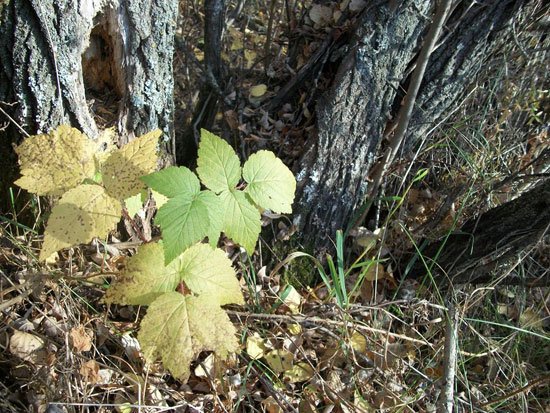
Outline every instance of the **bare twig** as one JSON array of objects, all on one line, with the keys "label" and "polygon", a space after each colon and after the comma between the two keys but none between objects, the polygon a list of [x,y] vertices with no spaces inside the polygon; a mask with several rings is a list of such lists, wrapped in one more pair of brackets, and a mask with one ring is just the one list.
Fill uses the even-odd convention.
[{"label": "bare twig", "polygon": [[454,391],[456,370],[457,348],[458,313],[457,313],[452,297],[448,304],[448,309],[445,342],[444,362],[445,364],[444,369],[443,384],[444,388],[443,395],[439,402],[439,411],[450,413],[453,413],[454,399]]},{"label": "bare twig", "polygon": [[369,327],[353,321],[354,320],[345,321],[333,320],[319,317],[298,315],[270,314],[257,314],[227,310],[228,314],[238,317],[240,319],[251,319],[271,321],[283,321],[301,324],[308,324],[329,325],[341,327],[352,327],[360,331],[365,331],[371,333],[381,334],[385,336],[425,345],[432,347],[432,344],[427,341],[409,337],[405,335],[390,332],[385,330]]}]

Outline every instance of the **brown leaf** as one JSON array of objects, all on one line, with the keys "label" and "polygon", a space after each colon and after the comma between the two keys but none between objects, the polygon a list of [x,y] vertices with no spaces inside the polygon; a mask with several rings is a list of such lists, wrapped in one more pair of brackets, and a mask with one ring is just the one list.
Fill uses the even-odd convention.
[{"label": "brown leaf", "polygon": [[92,346],[92,339],[86,330],[83,325],[79,325],[79,326],[72,329],[69,334],[70,340],[74,351],[79,352],[90,351]]},{"label": "brown leaf", "polygon": [[99,366],[95,360],[89,360],[82,365],[80,369],[80,373],[85,381],[91,384],[96,384],[101,382],[101,377],[99,373]]}]

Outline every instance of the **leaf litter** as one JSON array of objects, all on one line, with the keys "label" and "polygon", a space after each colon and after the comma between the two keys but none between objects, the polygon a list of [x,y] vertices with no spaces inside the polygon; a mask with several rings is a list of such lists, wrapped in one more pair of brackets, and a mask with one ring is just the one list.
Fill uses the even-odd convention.
[{"label": "leaf litter", "polygon": [[[301,297],[299,304],[285,303],[286,270],[254,279],[253,268],[273,267],[256,256],[253,265],[243,264],[239,248],[229,242],[223,243],[226,252],[237,266],[247,307],[230,307],[229,317],[240,333],[240,354],[224,363],[216,361],[212,353],[204,352],[196,363],[186,384],[172,379],[158,363],[145,367],[142,350],[135,339],[138,319],[144,314],[137,305],[106,307],[101,301],[103,289],[86,278],[91,274],[107,284],[111,277],[89,259],[90,251],[81,246],[62,253],[55,269],[71,277],[63,281],[50,281],[19,301],[11,303],[22,285],[35,282],[22,273],[37,270],[28,267],[34,247],[27,236],[16,240],[16,247],[0,245],[2,264],[9,272],[0,271],[4,301],[9,303],[2,313],[2,323],[7,326],[33,325],[34,330],[25,333],[10,326],[1,337],[15,357],[6,362],[14,383],[26,383],[25,393],[10,386],[7,402],[10,406],[44,408],[48,402],[68,399],[67,389],[72,389],[74,400],[98,406],[107,402],[119,404],[119,411],[131,411],[131,405],[169,406],[182,411],[246,411],[250,406],[270,412],[334,410],[339,411],[371,411],[389,409],[436,411],[437,381],[442,377],[444,364],[442,349],[444,312],[427,285],[410,285],[414,299],[396,300],[396,286],[386,274],[392,274],[385,263],[380,263],[384,270],[367,274],[349,309],[342,311],[330,298],[325,286],[295,288]],[[266,110],[261,100],[234,100],[235,106],[222,113],[221,123],[232,132],[244,135],[245,150],[280,148],[286,164],[290,164],[302,154],[307,138],[315,133],[311,115],[314,98],[302,93],[297,100],[281,106],[276,113]],[[266,84],[265,94],[277,92],[276,79],[288,78],[291,74],[277,56],[262,62],[266,25],[259,17],[246,30],[238,21],[229,28],[227,62],[244,69],[231,95],[248,95],[253,87]],[[503,393],[512,381],[505,377],[524,377],[511,367],[501,373],[493,373],[495,361],[508,366],[515,365],[509,350],[491,337],[510,332],[482,324],[472,325],[462,353],[475,366],[466,374],[475,403],[483,403]],[[502,310],[503,321],[517,321],[522,327],[539,331],[549,320],[536,304],[548,302],[547,293],[534,291],[527,304],[516,307],[518,298],[498,295],[495,299]],[[295,69],[302,67],[319,45],[315,32],[332,25],[342,4],[329,3],[320,11],[305,2],[295,14],[313,20],[302,36],[305,40],[297,54]],[[421,227],[444,200],[437,191],[430,196],[420,187],[417,194],[412,191],[401,220],[405,228]],[[90,349],[80,353],[69,342],[71,331],[84,325],[95,331]],[[181,7],[188,20],[183,27],[190,38],[200,38],[198,23],[203,18],[187,4]],[[397,252],[407,239],[403,232],[387,228],[389,236],[379,245]],[[182,75],[182,51],[176,60],[176,82],[193,84],[199,83]],[[465,311],[474,315],[484,311],[466,302]],[[280,41],[279,54],[284,57],[286,41]],[[257,14],[265,19],[270,14],[266,8]],[[527,364],[526,371],[536,374],[536,367]],[[192,99],[193,93],[184,93],[180,100]],[[348,8],[361,7],[361,2],[352,1]],[[489,382],[500,386],[492,393]],[[199,61],[201,49],[194,48]],[[21,318],[29,323],[14,324]],[[55,395],[47,400],[45,393]],[[3,231],[0,240],[8,237]],[[109,310],[109,319],[102,317]]]}]

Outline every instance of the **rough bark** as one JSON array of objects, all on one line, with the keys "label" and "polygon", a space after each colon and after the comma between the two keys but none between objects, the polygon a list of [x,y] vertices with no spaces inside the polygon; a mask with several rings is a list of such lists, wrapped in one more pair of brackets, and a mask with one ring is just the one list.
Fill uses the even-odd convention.
[{"label": "rough bark", "polygon": [[[429,25],[434,2],[428,0],[418,1],[408,0],[375,7],[365,13],[349,51],[342,63],[331,91],[317,106],[319,138],[303,158],[298,176],[299,188],[296,222],[302,231],[305,244],[312,246],[319,252],[328,247],[337,229],[346,228],[352,216],[365,201],[369,186],[369,174],[384,145],[384,136],[391,128],[407,86],[408,78]],[[421,86],[403,147],[405,151],[426,138],[431,128],[445,117],[465,92],[484,64],[500,46],[507,24],[520,10],[525,0],[491,0],[481,3],[461,2],[454,10],[447,23],[447,30],[430,59],[427,71]]]},{"label": "rough bark", "polygon": [[550,179],[547,179],[515,200],[505,203],[469,221],[459,230],[445,239],[430,244],[421,251],[423,260],[416,258],[408,273],[410,278],[423,278],[429,269],[438,284],[445,285],[452,281],[453,284],[463,283],[488,282],[491,277],[491,271],[509,260],[527,247],[541,239],[550,230]]},{"label": "rough bark", "polygon": [[[170,162],[173,158],[173,85],[172,68],[173,46],[177,8],[177,0],[121,0],[117,1],[87,0],[13,0],[2,9],[0,29],[0,98],[3,108],[29,134],[44,132],[62,123],[68,123],[94,138],[101,127],[116,126],[122,144],[152,129],[161,128],[165,133],[164,150]],[[14,168],[14,157],[10,146],[21,138],[21,133],[11,125],[1,133],[2,172]],[[110,109],[95,114],[99,100]],[[8,185],[13,177],[3,174],[4,183]]]}]

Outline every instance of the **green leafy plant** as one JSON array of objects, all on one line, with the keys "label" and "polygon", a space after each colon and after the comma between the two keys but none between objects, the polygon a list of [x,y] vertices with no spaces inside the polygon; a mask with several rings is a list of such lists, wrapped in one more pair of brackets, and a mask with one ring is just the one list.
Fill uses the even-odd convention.
[{"label": "green leafy plant", "polygon": [[[197,176],[186,167],[170,167],[142,178],[152,189],[167,197],[168,201],[160,208],[156,217],[156,222],[161,228],[165,245],[164,251],[166,263],[170,262],[189,246],[207,236],[212,246],[216,246],[221,231],[241,245],[250,253],[254,251],[261,227],[260,209],[268,209],[276,213],[290,213],[296,186],[295,178],[287,167],[272,152],[263,150],[251,155],[242,168],[238,156],[228,143],[208,131],[202,130],[198,156]],[[201,183],[207,188],[201,191]]]},{"label": "green leafy plant", "polygon": [[161,134],[160,130],[152,131],[133,141],[119,149],[112,142],[114,135],[113,130],[107,130],[95,141],[90,139],[78,130],[66,125],[62,125],[47,134],[42,134],[29,137],[16,149],[19,159],[22,177],[14,183],[34,194],[60,197],[53,207],[47,223],[39,259],[44,262],[60,249],[91,241],[95,237],[106,237],[119,221],[124,200],[141,192],[144,188],[144,183],[138,178],[155,170],[157,163],[157,143]]},{"label": "green leafy plant", "polygon": [[[104,296],[107,303],[149,306],[138,335],[145,359],[150,363],[159,358],[175,377],[185,380],[189,377],[189,364],[201,351],[210,350],[222,358],[239,349],[235,329],[221,306],[232,303],[244,304],[243,295],[231,262],[222,250],[215,248],[222,231],[250,253],[254,251],[261,227],[261,209],[268,209],[277,213],[290,213],[296,185],[291,171],[270,151],[260,151],[249,158],[242,168],[235,152],[225,141],[206,131],[201,131],[197,175],[185,167],[171,167],[152,173],[157,163],[156,147],[160,131],[155,131],[137,139],[120,149],[112,148],[110,130],[95,142],[69,126],[61,126],[48,134],[33,136],[16,149],[20,157],[22,177],[17,184],[39,195],[61,195],[48,221],[40,258],[45,259],[61,248],[90,241],[93,236],[104,237],[118,223],[124,199],[128,211],[140,206],[145,183],[164,200],[155,219],[162,231],[163,241],[141,245]],[[98,151],[98,147],[107,145],[107,151]],[[201,242],[207,237],[210,245]]]}]

